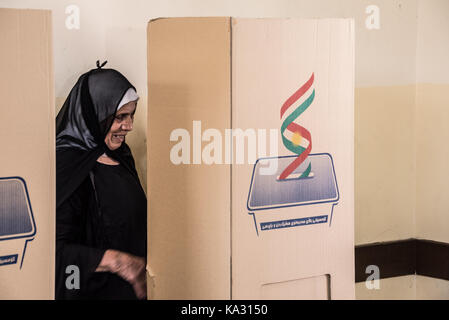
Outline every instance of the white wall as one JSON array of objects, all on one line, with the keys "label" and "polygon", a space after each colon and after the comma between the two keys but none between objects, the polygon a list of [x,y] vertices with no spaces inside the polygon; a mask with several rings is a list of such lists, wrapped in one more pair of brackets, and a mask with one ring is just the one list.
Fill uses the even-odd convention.
[{"label": "white wall", "polygon": [[420,0],[419,5],[417,41],[417,83],[449,84],[449,64],[448,60],[449,54],[449,1],[445,0]]},{"label": "white wall", "polygon": [[[408,115],[404,114],[405,121],[410,121],[410,115],[413,123],[412,129],[413,153],[414,164],[412,169],[415,192],[410,193],[415,197],[409,197],[409,201],[414,209],[413,217],[415,227],[413,232],[414,237],[445,242],[449,242],[449,199],[448,195],[449,189],[449,143],[449,122],[449,61],[449,0],[419,0],[417,10],[416,61],[416,85],[407,96],[414,102],[414,108]],[[449,281],[426,277],[412,275],[405,277],[386,279],[381,281],[381,290],[366,290],[364,283],[357,284],[357,298],[389,298],[400,297],[400,291],[404,297],[422,299],[449,299]],[[396,184],[398,188],[408,189],[408,185],[403,180]],[[396,148],[400,148],[408,142],[402,141]],[[360,135],[366,134],[366,130],[362,129]],[[369,218],[362,219],[364,223],[368,223]],[[401,127],[402,123],[398,122],[396,126]],[[406,154],[400,153],[405,160]],[[411,97],[414,91],[415,96]],[[389,226],[394,230],[394,226]]]},{"label": "white wall", "polygon": [[[0,7],[31,8],[44,8],[53,10],[56,92],[56,97],[65,97],[79,74],[94,66],[97,59],[109,59],[109,66],[122,70],[132,81],[142,95],[146,97],[146,24],[151,18],[177,16],[225,16],[248,17],[354,17],[356,25],[356,86],[369,86],[413,84],[415,76],[416,18],[417,0],[402,1],[394,0],[367,1],[363,0],[342,0],[338,1],[324,0],[313,1],[299,0],[176,0],[72,0],[0,0]],[[65,10],[68,5],[77,5],[80,9],[80,30],[68,30],[65,26],[66,15]],[[365,13],[366,8],[374,3],[380,8],[380,30],[368,30],[365,26],[365,21],[369,14]]]},{"label": "white wall", "polygon": [[417,214],[417,226],[416,231],[417,237],[440,241],[449,242],[449,161],[449,95],[449,0],[422,0],[419,4],[419,10],[417,54],[417,80],[418,84],[416,97],[417,101],[416,112],[416,136],[417,192],[419,196],[416,200]]}]

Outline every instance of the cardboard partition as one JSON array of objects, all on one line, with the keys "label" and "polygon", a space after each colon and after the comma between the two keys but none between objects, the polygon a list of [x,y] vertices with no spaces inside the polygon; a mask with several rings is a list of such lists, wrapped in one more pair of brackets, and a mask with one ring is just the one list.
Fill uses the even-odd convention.
[{"label": "cardboard partition", "polygon": [[148,146],[149,225],[148,230],[148,268],[151,272],[149,294],[151,299],[354,299],[354,130],[353,119],[354,71],[354,28],[352,19],[306,19],[169,18],[150,21],[148,28],[148,77],[149,81]]},{"label": "cardboard partition", "polygon": [[0,111],[2,122],[0,133],[3,142],[0,160],[0,299],[54,299],[55,181],[55,121],[53,63],[51,21],[51,12],[42,10],[0,9],[0,40],[2,49],[0,53],[0,98]]},{"label": "cardboard partition", "polygon": [[230,165],[199,165],[174,165],[170,160],[171,145],[170,136],[182,135],[186,127],[192,136],[192,121],[201,120],[201,125],[206,128],[215,128],[220,131],[231,127],[230,108],[230,56],[231,40],[229,18],[208,18],[198,19],[161,19],[150,22],[148,29],[148,71],[149,93],[148,132],[148,210],[148,263],[155,274],[154,283],[155,292],[148,292],[153,297],[163,299],[228,299],[231,290],[230,271],[231,266],[230,229],[231,209],[230,205],[231,175]]}]

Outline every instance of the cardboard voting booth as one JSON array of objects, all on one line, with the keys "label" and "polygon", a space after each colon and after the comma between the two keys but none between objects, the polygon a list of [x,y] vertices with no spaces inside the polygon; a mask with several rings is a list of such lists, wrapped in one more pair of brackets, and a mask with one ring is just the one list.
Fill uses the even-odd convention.
[{"label": "cardboard voting booth", "polygon": [[52,51],[51,12],[42,10],[0,9],[0,40],[2,49],[0,53],[0,111],[2,122],[0,133],[2,140],[2,152],[0,161],[0,299],[53,299],[54,295],[55,189],[55,174],[54,89]]},{"label": "cardboard voting booth", "polygon": [[148,87],[149,93],[148,134],[148,263],[150,274],[149,297],[153,299],[354,299],[354,147],[353,104],[354,82],[354,27],[351,19],[246,19],[221,17],[217,18],[173,18],[152,20],[148,26]]}]

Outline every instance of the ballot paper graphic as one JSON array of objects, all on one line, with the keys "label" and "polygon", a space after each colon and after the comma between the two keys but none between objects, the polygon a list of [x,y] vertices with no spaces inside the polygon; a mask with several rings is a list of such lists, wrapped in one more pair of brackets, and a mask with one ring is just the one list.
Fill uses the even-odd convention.
[{"label": "ballot paper graphic", "polygon": [[[253,216],[257,234],[262,232],[320,224],[327,224],[331,225],[334,206],[339,202],[339,193],[332,156],[326,152],[318,154],[309,154],[306,160],[293,171],[287,179],[280,179],[280,175],[296,156],[275,157],[258,159],[254,166],[247,203],[249,214]],[[277,162],[277,172],[268,176],[263,169],[270,166],[274,166],[273,161]],[[307,178],[301,177],[308,168],[312,168]]]},{"label": "ballot paper graphic", "polygon": [[[332,157],[329,153],[311,154],[312,146],[312,137],[311,132],[298,122],[300,117],[312,104],[315,98],[315,91],[314,87],[315,77],[313,72],[308,79],[292,94],[287,98],[280,108],[281,129],[282,141],[286,149],[295,154],[291,156],[264,158],[259,159],[254,166],[247,203],[249,214],[253,216],[257,234],[261,231],[290,228],[318,224],[327,224],[331,225],[333,210],[339,199],[339,194]],[[273,174],[268,174],[264,167],[277,168],[277,172]]]},{"label": "ballot paper graphic", "polygon": [[25,180],[19,177],[8,177],[6,178],[0,178],[0,267],[11,265],[16,265],[22,268],[27,245],[28,242],[33,240],[36,233],[36,227]]}]

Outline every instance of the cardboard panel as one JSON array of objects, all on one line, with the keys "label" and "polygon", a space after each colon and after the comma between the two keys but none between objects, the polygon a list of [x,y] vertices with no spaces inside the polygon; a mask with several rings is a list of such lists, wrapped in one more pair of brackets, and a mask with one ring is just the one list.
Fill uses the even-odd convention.
[{"label": "cardboard panel", "polygon": [[0,299],[52,299],[54,295],[55,177],[55,126],[53,65],[52,52],[51,11],[37,10],[0,9],[0,68],[2,75],[0,79],[0,111],[2,122],[0,133],[3,141],[0,165]]},{"label": "cardboard panel", "polygon": [[[277,150],[266,149],[265,153],[258,151],[256,165],[249,157],[245,164],[233,164],[232,173],[232,299],[259,299],[264,297],[263,285],[267,283],[282,283],[304,278],[313,278],[296,297],[319,299],[321,293],[306,288],[320,284],[320,275],[329,274],[331,299],[354,299],[354,223],[353,98],[354,90],[353,21],[340,19],[312,20],[278,19],[232,19],[232,122],[233,130],[251,130],[257,134],[258,145],[267,145],[272,132],[277,133]],[[281,129],[284,123],[297,123],[293,131],[287,129],[284,134],[294,147],[301,146],[307,157],[285,180],[281,173],[302,153],[295,154],[284,146]],[[270,173],[261,171],[258,161],[265,161],[264,167],[270,166],[277,169]],[[290,296],[288,286],[277,293],[279,299]],[[311,170],[308,175],[302,175],[310,165]],[[264,160],[273,151],[274,156]],[[307,149],[312,139],[311,150]],[[260,135],[265,130],[266,136]]]},{"label": "cardboard panel", "polygon": [[331,298],[330,289],[330,279],[329,275],[322,275],[308,278],[261,285],[261,295],[262,299],[292,300],[305,299],[327,300]]},{"label": "cardboard panel", "polygon": [[[149,82],[148,143],[148,193],[149,197],[148,218],[148,263],[155,275],[153,287],[149,285],[149,297],[156,299],[229,299],[230,292],[230,165],[206,165],[192,163],[201,160],[202,132],[194,132],[193,121],[201,121],[201,131],[211,128],[222,130],[230,127],[230,25],[229,18],[179,19],[157,19],[148,24],[148,78]],[[181,141],[181,137],[175,137],[175,141],[170,142],[170,137],[175,129],[184,129],[188,131],[189,164],[174,164],[170,158],[171,149]]]}]

